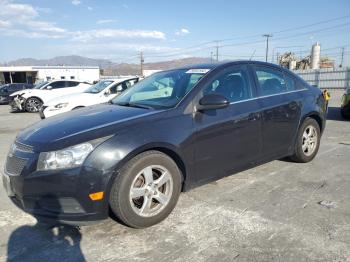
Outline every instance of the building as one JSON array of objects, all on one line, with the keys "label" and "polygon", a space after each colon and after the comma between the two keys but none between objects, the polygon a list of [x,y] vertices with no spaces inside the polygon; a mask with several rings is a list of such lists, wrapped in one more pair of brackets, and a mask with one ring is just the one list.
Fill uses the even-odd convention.
[{"label": "building", "polygon": [[159,69],[155,70],[145,69],[143,71],[143,76],[146,77],[147,77],[155,73],[162,71],[163,70],[157,70]]},{"label": "building", "polygon": [[76,80],[91,82],[98,81],[100,77],[100,71],[99,67],[87,66],[7,66],[5,67],[0,67],[0,83],[35,83],[45,81],[61,79]]}]

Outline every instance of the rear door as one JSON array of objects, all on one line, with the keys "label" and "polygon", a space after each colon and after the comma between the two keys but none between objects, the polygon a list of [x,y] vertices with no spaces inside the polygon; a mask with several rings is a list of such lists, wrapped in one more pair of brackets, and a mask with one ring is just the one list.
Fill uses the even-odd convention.
[{"label": "rear door", "polygon": [[202,96],[209,93],[215,93],[224,96],[230,101],[230,105],[226,108],[214,110],[208,110],[201,112],[197,112],[194,116],[194,121],[196,132],[195,155],[197,180],[202,181],[210,180],[213,178],[217,178],[243,168],[253,163],[261,157],[261,129],[260,110],[254,87],[254,82],[249,73],[245,65],[235,65],[222,70],[213,77],[203,89],[199,96]]},{"label": "rear door", "polygon": [[282,71],[277,68],[263,65],[253,65],[252,67],[255,74],[255,80],[258,88],[259,100],[262,110],[262,135],[263,153],[264,159],[269,159],[281,157],[288,155],[293,149],[295,136],[298,128],[301,111],[302,102],[302,95],[291,76],[286,76]]}]

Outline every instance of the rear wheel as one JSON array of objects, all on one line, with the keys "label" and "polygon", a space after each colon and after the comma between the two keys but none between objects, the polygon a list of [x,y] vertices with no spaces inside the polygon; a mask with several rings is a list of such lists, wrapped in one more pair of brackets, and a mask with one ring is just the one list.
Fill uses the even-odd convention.
[{"label": "rear wheel", "polygon": [[320,143],[320,136],[321,138],[320,128],[316,120],[311,118],[306,118],[302,125],[301,125],[299,129],[295,147],[295,152],[291,159],[297,162],[305,163],[311,161],[316,155],[318,151]]},{"label": "rear wheel", "polygon": [[113,212],[122,222],[131,227],[138,228],[143,228],[151,226],[158,223],[166,218],[174,208],[177,202],[181,189],[181,173],[175,162],[168,156],[158,151],[147,151],[137,156],[128,162],[120,171],[113,184],[110,195],[110,206]]},{"label": "rear wheel", "polygon": [[31,112],[31,113],[35,112],[39,112],[39,111],[43,104],[41,100],[35,97],[30,97],[26,100],[25,105],[25,109],[27,112]]}]

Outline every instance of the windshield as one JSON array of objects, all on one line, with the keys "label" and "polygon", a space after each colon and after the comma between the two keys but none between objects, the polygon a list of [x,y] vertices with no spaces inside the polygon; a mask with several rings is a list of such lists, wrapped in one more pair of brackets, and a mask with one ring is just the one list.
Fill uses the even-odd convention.
[{"label": "windshield", "polygon": [[107,80],[103,80],[105,81],[101,81],[94,85],[93,85],[86,90],[85,93],[98,93],[105,89],[108,86],[114,82],[115,81]]},{"label": "windshield", "polygon": [[41,89],[49,82],[46,81],[44,82],[42,82],[37,84],[32,88],[35,89]]},{"label": "windshield", "polygon": [[114,104],[120,105],[141,106],[156,108],[171,108],[178,104],[178,103],[210,69],[180,69],[178,70],[173,70],[156,73],[136,84],[131,88],[120,95],[111,101]]}]

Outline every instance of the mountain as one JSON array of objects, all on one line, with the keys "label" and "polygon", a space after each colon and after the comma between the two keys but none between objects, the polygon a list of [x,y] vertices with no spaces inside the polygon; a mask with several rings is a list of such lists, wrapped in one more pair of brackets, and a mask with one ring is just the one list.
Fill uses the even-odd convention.
[{"label": "mountain", "polygon": [[[164,70],[178,67],[191,64],[204,63],[209,63],[210,59],[206,58],[194,57],[190,57],[192,58],[178,59],[174,60],[157,62],[149,63],[145,63],[144,65],[144,69],[147,70]],[[119,64],[115,63],[106,68],[103,70],[103,74],[111,76],[116,75],[132,75],[139,74],[140,72],[140,65],[138,64],[131,64],[123,63]]]},{"label": "mountain", "polygon": [[12,61],[3,64],[3,65],[8,66],[59,66],[57,65],[63,66],[61,65],[68,66],[98,66],[101,68],[105,68],[109,67],[112,63],[111,61],[103,59],[94,59],[80,56],[72,55],[70,56],[60,56],[49,59],[41,59],[25,58]]},{"label": "mountain", "polygon": [[[132,75],[139,74],[140,70],[140,65],[131,63],[114,63],[108,60],[104,59],[96,59],[73,55],[69,56],[62,56],[56,57],[49,59],[41,59],[25,58],[12,61],[3,64],[3,66],[56,66],[60,65],[71,66],[98,66],[101,68],[104,75]],[[155,70],[163,70],[171,68],[179,67],[184,65],[200,63],[206,63],[210,62],[210,58],[193,57],[188,58],[174,60],[157,62],[147,63],[144,64],[144,69]]]}]

